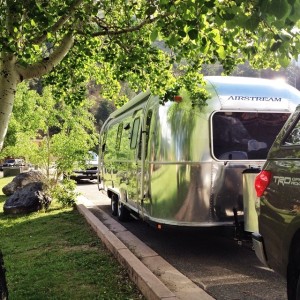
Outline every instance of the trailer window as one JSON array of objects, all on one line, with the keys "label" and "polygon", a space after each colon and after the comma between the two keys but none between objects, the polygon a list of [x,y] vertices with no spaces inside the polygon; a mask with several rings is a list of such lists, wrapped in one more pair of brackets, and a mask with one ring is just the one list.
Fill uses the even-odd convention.
[{"label": "trailer window", "polygon": [[116,124],[109,127],[107,133],[105,137],[106,141],[104,145],[104,150],[105,156],[110,157],[110,158],[114,156],[115,156],[116,150],[116,139],[118,128],[118,127]]},{"label": "trailer window", "polygon": [[122,136],[123,127],[123,123],[120,123],[118,127],[116,141],[116,150],[119,151],[120,149],[121,140]]},{"label": "trailer window", "polygon": [[102,149],[102,153],[105,152],[106,141],[107,137],[107,131],[108,130],[104,131],[102,138],[102,143],[101,144],[102,148],[100,149]]},{"label": "trailer window", "polygon": [[135,149],[137,145],[137,141],[139,136],[139,134],[140,118],[136,118],[133,123],[131,135],[130,147],[131,149]]},{"label": "trailer window", "polygon": [[152,110],[149,110],[147,114],[146,121],[146,129],[145,146],[145,157],[147,157],[148,153],[148,148],[150,133],[150,128],[152,116]]},{"label": "trailer window", "polygon": [[268,113],[246,112],[216,112],[212,118],[212,149],[214,157],[220,160],[231,160],[266,159],[269,150],[275,138],[284,124],[290,113]]}]

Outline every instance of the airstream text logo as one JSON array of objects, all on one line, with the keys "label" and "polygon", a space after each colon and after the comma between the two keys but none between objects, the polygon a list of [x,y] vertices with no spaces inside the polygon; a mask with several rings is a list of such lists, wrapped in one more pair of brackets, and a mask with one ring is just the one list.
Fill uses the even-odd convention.
[{"label": "airstream text logo", "polygon": [[273,177],[276,184],[279,185],[283,186],[287,185],[300,186],[300,178],[292,177],[276,176]]},{"label": "airstream text logo", "polygon": [[230,96],[229,95],[228,100],[245,101],[266,101],[277,102],[281,102],[282,100],[282,98],[278,97],[268,97],[250,96]]}]

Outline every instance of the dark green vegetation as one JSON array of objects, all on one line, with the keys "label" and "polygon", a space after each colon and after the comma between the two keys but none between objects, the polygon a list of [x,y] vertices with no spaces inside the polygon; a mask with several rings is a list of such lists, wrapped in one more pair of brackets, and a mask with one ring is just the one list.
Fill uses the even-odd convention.
[{"label": "dark green vegetation", "polygon": [[[145,299],[130,280],[125,270],[118,264],[77,211],[70,209],[63,209],[58,205],[53,203],[47,212],[34,213],[24,216],[8,216],[3,214],[4,195],[0,193],[0,248],[3,252],[10,299],[99,299],[104,300]],[[10,182],[12,178],[0,178],[0,191],[6,183]]]}]

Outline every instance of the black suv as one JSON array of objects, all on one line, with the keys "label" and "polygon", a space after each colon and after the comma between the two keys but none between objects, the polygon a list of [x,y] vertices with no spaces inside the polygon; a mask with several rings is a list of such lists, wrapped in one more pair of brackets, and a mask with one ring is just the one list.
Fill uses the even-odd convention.
[{"label": "black suv", "polygon": [[298,106],[295,112],[291,115],[278,135],[270,150],[267,160],[264,165],[262,170],[255,180],[255,187],[257,195],[259,198],[256,204],[256,208],[258,215],[259,233],[253,233],[253,243],[256,254],[260,260],[268,266],[286,277],[287,281],[287,292],[289,300],[300,299],[300,106]]}]

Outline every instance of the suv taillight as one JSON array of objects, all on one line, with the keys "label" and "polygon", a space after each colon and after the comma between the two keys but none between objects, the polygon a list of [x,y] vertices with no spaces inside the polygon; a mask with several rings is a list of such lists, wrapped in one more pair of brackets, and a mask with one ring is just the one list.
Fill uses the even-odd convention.
[{"label": "suv taillight", "polygon": [[272,174],[270,171],[263,170],[256,176],[255,181],[255,187],[256,193],[258,197],[261,197],[266,189],[270,183],[271,182]]}]

